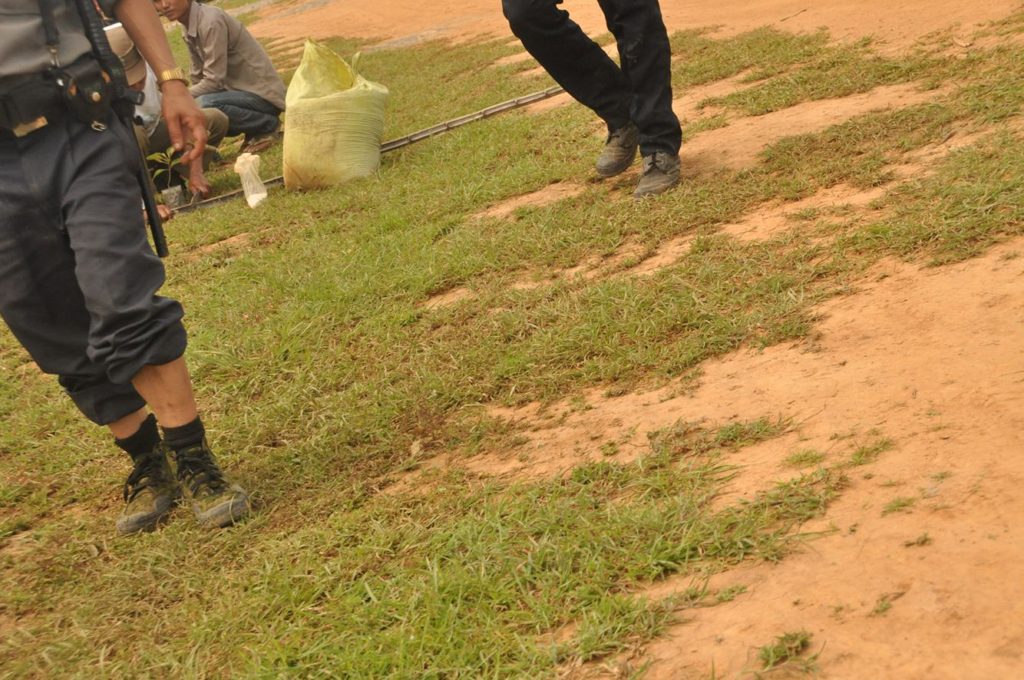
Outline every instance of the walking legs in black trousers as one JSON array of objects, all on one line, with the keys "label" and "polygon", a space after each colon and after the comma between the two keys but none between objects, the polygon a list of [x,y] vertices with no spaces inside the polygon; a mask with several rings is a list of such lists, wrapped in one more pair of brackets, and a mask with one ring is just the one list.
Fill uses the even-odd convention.
[{"label": "walking legs in black trousers", "polygon": [[[522,42],[525,48],[570,95],[593,110],[608,125],[609,141],[597,165],[601,176],[611,176],[628,168],[635,156],[637,145],[644,157],[645,181],[654,191],[638,191],[639,196],[663,191],[678,182],[678,154],[681,138],[680,124],[672,109],[671,70],[671,53],[667,34],[657,0],[598,0],[609,28],[616,40],[621,62],[620,67],[570,19],[568,12],[559,8],[560,0],[503,0],[503,10],[513,32]],[[666,176],[648,178],[649,173]]]}]

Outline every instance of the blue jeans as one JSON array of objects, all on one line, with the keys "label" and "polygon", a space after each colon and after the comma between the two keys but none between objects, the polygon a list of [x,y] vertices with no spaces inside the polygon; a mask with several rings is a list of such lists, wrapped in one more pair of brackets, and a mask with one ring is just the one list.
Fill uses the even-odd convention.
[{"label": "blue jeans", "polygon": [[223,91],[199,96],[196,100],[200,108],[212,108],[220,110],[227,115],[229,123],[227,135],[232,136],[243,134],[248,138],[274,133],[279,127],[280,109],[257,95],[246,91]]}]

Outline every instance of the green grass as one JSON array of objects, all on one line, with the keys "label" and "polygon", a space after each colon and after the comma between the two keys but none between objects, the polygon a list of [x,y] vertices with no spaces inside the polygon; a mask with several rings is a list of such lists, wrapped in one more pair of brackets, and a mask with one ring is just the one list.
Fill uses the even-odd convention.
[{"label": "green grass", "polygon": [[916,502],[916,499],[911,497],[897,497],[890,501],[883,507],[882,514],[883,516],[899,512],[909,512]]},{"label": "green grass", "polygon": [[811,467],[821,464],[825,459],[825,455],[813,449],[805,449],[794,453],[787,457],[784,462],[788,467],[799,468]]},{"label": "green grass", "polygon": [[[466,454],[518,457],[524,432],[493,415],[491,406],[558,401],[581,405],[592,388],[614,395],[694,377],[703,362],[736,349],[802,339],[814,330],[817,303],[850,290],[873,265],[886,256],[937,264],[966,259],[1023,230],[1024,151],[1010,118],[1023,105],[1018,54],[1001,47],[956,63],[937,56],[880,59],[866,45],[833,47],[823,33],[799,37],[763,30],[718,41],[696,32],[674,35],[676,89],[736,76],[747,95],[722,102],[731,117],[900,81],[943,86],[932,103],[862,115],[823,131],[776,140],[749,169],[735,170],[703,164],[676,190],[654,201],[632,202],[629,179],[589,182],[600,126],[578,105],[536,115],[504,114],[386,155],[379,175],[313,194],[275,191],[257,211],[233,203],[178,217],[167,226],[172,249],[165,292],[184,301],[198,399],[219,457],[257,496],[255,518],[229,532],[200,532],[182,511],[162,531],[126,540],[112,537],[126,462],[102,431],[86,428],[53,381],[39,376],[9,333],[0,333],[0,566],[0,666],[13,676],[161,676],[554,677],[564,666],[617,654],[657,635],[686,607],[714,604],[714,597],[648,600],[645,586],[676,573],[698,580],[747,560],[780,561],[795,547],[800,523],[822,513],[843,488],[843,470],[877,461],[895,443],[870,432],[840,465],[799,460],[818,467],[747,502],[719,508],[712,503],[730,476],[721,454],[779,435],[785,420],[685,425],[653,433],[649,454],[627,464],[611,440],[600,462],[579,465],[564,479],[501,481],[460,470]],[[515,48],[497,41],[469,47],[432,44],[365,54],[363,73],[392,88],[386,137],[394,137],[547,85],[547,77],[517,78],[521,66],[492,66]],[[842,183],[868,189],[893,181],[891,166],[961,130],[985,130],[978,142],[891,191],[867,215],[805,215],[801,231],[758,242],[740,242],[718,231],[764,203],[795,201]],[[682,235],[693,238],[689,252],[651,276],[551,277],[556,272],[634,244],[646,252]],[[510,219],[474,217],[488,206],[558,181],[579,182],[582,194],[547,206],[522,208]],[[453,470],[407,473],[440,452],[452,455]],[[455,287],[471,293],[457,304],[430,308],[424,302]],[[514,285],[522,280],[551,281],[530,289]],[[233,186],[226,173],[216,180],[219,191]],[[267,154],[266,177],[280,157]]]},{"label": "green grass", "polygon": [[894,444],[892,440],[888,438],[881,438],[871,442],[857,447],[851,455],[849,463],[853,466],[859,466],[868,464],[874,462],[878,458],[880,454],[892,448]]},{"label": "green grass", "polygon": [[882,594],[877,600],[875,605],[869,613],[869,616],[884,616],[892,607],[893,602],[901,597],[905,594],[905,591],[897,591],[897,592]]},{"label": "green grass", "polygon": [[763,28],[725,40],[714,40],[701,30],[680,32],[671,36],[672,53],[680,57],[674,63],[673,84],[684,87],[712,82],[742,74],[745,81],[751,83],[782,75],[796,65],[810,61],[828,49],[828,35],[824,32],[797,36],[767,28]]},{"label": "green grass", "polygon": [[[164,671],[187,674],[218,667],[245,675],[330,672],[347,677],[409,676],[417,668],[439,675],[545,674],[560,662],[598,658],[655,636],[680,606],[670,601],[652,602],[630,594],[638,585],[675,573],[712,573],[747,558],[778,559],[790,548],[792,527],[819,513],[836,493],[841,478],[825,470],[772,490],[751,502],[713,511],[709,504],[730,472],[717,459],[732,443],[774,434],[757,421],[712,433],[684,425],[659,433],[648,456],[632,464],[596,463],[577,468],[569,479],[533,484],[498,485],[455,475],[436,480],[434,491],[408,497],[337,498],[332,510],[283,532],[273,530],[280,519],[265,514],[213,541],[181,518],[157,534],[108,543],[79,531],[85,543],[69,543],[45,531],[34,537],[52,558],[44,574],[23,563],[7,564],[6,582],[33,585],[4,592],[11,611],[25,613],[39,653],[16,659],[17,641],[5,648],[5,666],[17,673],[46,673],[105,661],[108,674]],[[46,640],[64,627],[90,630],[88,646]],[[76,603],[38,621],[39,606],[56,592]],[[541,644],[544,633],[574,624],[574,632],[565,641]],[[97,617],[117,619],[121,625],[93,627]],[[134,630],[131,654],[125,654],[120,642]],[[90,598],[102,573],[104,598]],[[203,623],[174,630],[181,620]]]},{"label": "green grass", "polygon": [[[215,0],[214,4],[224,10],[230,10],[255,4],[254,0]],[[284,0],[277,0],[277,4],[283,4]]]},{"label": "green grass", "polygon": [[728,118],[725,114],[717,114],[712,116],[708,116],[687,124],[683,126],[682,135],[684,140],[689,139],[703,132],[726,127],[730,124]]},{"label": "green grass", "polygon": [[812,636],[809,632],[801,630],[796,632],[788,632],[779,636],[771,643],[761,647],[758,652],[758,656],[762,664],[762,670],[770,670],[796,659],[810,647],[810,641]]},{"label": "green grass", "polygon": [[866,43],[856,45],[821,48],[812,58],[787,72],[784,77],[774,77],[760,83],[723,97],[709,99],[707,103],[740,111],[748,115],[762,115],[790,107],[800,102],[842,97],[867,91],[880,86],[913,81],[931,74],[941,66],[933,61],[920,58],[894,60],[871,56]]},{"label": "green grass", "polygon": [[741,585],[732,586],[724,589],[715,595],[715,599],[720,603],[729,602],[747,591],[747,586],[741,584]]}]

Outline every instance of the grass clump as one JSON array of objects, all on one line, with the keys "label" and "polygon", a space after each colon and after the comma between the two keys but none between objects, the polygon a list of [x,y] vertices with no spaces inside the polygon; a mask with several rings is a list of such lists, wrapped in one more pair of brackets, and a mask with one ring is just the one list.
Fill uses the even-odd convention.
[{"label": "grass clump", "polygon": [[1019,171],[1024,151],[1015,134],[1003,131],[978,145],[953,154],[934,176],[898,189],[890,200],[894,215],[851,236],[849,246],[860,247],[879,241],[903,257],[927,248],[933,264],[951,263],[974,256],[1004,237],[1020,233],[1020,226],[1024,221],[1018,200],[1024,198],[1024,171]]},{"label": "grass clump", "polygon": [[893,602],[903,596],[906,592],[898,591],[896,592],[883,594],[877,599],[876,603],[869,614],[869,616],[881,616],[886,614],[892,607]]},{"label": "grass clump", "polygon": [[897,497],[890,501],[883,507],[882,514],[884,516],[899,512],[909,512],[916,503],[916,499],[912,497]]},{"label": "grass clump", "polygon": [[741,594],[745,593],[748,589],[746,585],[740,584],[723,589],[715,594],[715,600],[719,603],[729,602],[733,600]]},{"label": "grass clump", "polygon": [[762,664],[762,670],[770,670],[798,658],[805,651],[809,648],[812,635],[804,630],[792,632],[787,632],[777,637],[774,642],[761,647],[758,652],[758,656]]},{"label": "grass clump", "polygon": [[857,447],[850,456],[850,465],[855,466],[860,466],[869,464],[875,461],[880,454],[893,448],[894,442],[889,438],[881,438],[877,440]]},{"label": "grass clump", "polygon": [[931,63],[924,59],[908,59],[894,60],[871,56],[867,50],[868,44],[864,42],[855,45],[826,47],[806,63],[757,85],[726,96],[709,100],[709,104],[731,108],[749,115],[762,115],[790,107],[800,102],[842,97],[870,90],[878,86],[911,81],[929,72]]},{"label": "grass clump", "polygon": [[821,463],[825,460],[825,455],[818,451],[811,449],[806,449],[794,453],[790,455],[784,460],[784,464],[789,467],[798,468],[812,467]]},{"label": "grass clump", "polygon": [[686,55],[673,65],[673,81],[684,86],[696,85],[720,80],[743,73],[747,82],[756,82],[784,72],[792,66],[813,58],[824,50],[828,41],[828,34],[823,31],[811,34],[794,35],[768,28],[762,28],[724,40],[715,40],[706,36],[704,31],[689,31],[676,33],[671,38],[672,53]]}]

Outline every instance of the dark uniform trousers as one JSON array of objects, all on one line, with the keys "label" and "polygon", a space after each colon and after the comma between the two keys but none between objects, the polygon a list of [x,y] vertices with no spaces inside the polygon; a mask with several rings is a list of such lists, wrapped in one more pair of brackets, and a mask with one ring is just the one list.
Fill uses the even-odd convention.
[{"label": "dark uniform trousers", "polygon": [[143,366],[164,364],[182,356],[186,345],[182,308],[176,301],[155,295],[164,281],[164,268],[148,244],[135,172],[142,161],[128,131],[111,116],[101,133],[68,116],[19,139],[0,129],[0,315],[43,371],[55,375],[82,412],[95,423],[108,424],[142,407],[145,403],[129,382]]},{"label": "dark uniform trousers", "polygon": [[605,16],[608,28],[616,40],[621,62],[621,68],[570,19],[567,12],[557,7],[563,0],[502,0],[503,10],[513,32],[521,41],[525,48],[570,95],[593,110],[614,130],[633,120],[640,132],[640,148],[644,156],[659,150],[677,155],[681,139],[680,124],[672,109],[671,70],[671,51],[658,0],[597,0]]}]

